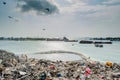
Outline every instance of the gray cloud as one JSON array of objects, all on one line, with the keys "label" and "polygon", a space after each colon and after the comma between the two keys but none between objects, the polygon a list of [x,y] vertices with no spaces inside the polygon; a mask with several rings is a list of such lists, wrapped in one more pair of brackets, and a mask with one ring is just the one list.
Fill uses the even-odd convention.
[{"label": "gray cloud", "polygon": [[27,12],[34,11],[38,14],[49,14],[58,13],[59,11],[56,5],[51,2],[50,2],[47,0],[18,0],[19,4],[18,3],[17,7],[20,8],[21,12]]}]

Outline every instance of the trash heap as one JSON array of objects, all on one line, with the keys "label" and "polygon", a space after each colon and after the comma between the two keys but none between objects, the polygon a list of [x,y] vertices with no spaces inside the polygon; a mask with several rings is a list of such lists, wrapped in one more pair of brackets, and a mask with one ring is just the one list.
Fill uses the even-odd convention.
[{"label": "trash heap", "polygon": [[[0,80],[114,80],[120,80],[120,64],[110,62],[102,63],[95,61],[87,61],[83,60],[75,61],[58,61],[42,60],[42,59],[40,60],[32,58],[28,58],[27,55],[16,56],[12,53],[11,53],[4,51],[0,50],[0,55],[3,57],[0,57]],[[5,58],[8,58],[8,59],[5,60]],[[10,56],[11,55],[13,56]],[[9,58],[8,57],[9,55]]]}]

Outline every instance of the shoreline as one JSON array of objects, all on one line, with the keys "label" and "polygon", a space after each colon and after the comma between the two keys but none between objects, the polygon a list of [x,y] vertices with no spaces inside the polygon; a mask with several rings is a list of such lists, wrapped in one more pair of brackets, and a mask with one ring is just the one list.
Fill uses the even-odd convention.
[{"label": "shoreline", "polygon": [[120,64],[120,62],[116,62],[108,60],[108,61],[100,61],[88,56],[89,55],[84,55],[84,53],[76,52],[63,50],[52,50],[48,51],[45,51],[32,53],[35,54],[51,54],[60,53],[65,54],[63,53],[72,54],[79,56],[84,60],[88,62],[94,62],[94,61],[98,62],[102,64],[104,63],[104,64],[109,61],[109,62]]},{"label": "shoreline", "polygon": [[[98,62],[102,64],[106,64],[104,63],[108,61],[101,61],[94,59],[93,58],[86,55],[84,55],[84,53],[75,52],[71,51],[59,50],[52,50],[48,51],[45,51],[32,53],[35,54],[51,54],[60,53],[65,54],[63,53],[72,54],[79,56],[84,60],[88,62]],[[110,62],[120,64],[120,62],[114,62],[110,61]]]},{"label": "shoreline", "polygon": [[52,50],[50,51],[38,52],[32,54],[50,54],[61,53],[65,54],[64,53],[72,54],[80,56],[83,60],[88,61],[93,61],[93,60],[89,58],[91,57],[88,57],[81,53],[69,51],[61,50]]},{"label": "shoreline", "polygon": [[54,61],[41,59],[29,58],[24,54],[18,57],[14,55],[16,54],[2,50],[0,50],[0,54],[2,57],[0,55],[0,58],[2,61],[0,64],[0,79],[5,80],[87,80],[85,79],[94,80],[111,80],[116,79],[114,78],[120,79],[120,65],[118,64],[114,64],[109,62],[108,64],[102,64],[98,62],[91,62],[90,58],[88,58],[82,54],[74,52],[66,51],[55,51],[39,52],[34,54],[42,54],[59,53],[68,53],[79,55],[84,60],[72,61]]}]

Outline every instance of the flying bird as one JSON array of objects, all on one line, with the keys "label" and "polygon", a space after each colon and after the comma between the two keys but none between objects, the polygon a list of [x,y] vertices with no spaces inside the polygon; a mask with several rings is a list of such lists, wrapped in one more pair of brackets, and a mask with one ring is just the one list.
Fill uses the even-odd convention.
[{"label": "flying bird", "polygon": [[50,9],[48,8],[44,9],[47,10],[49,13]]},{"label": "flying bird", "polygon": [[4,2],[2,3],[5,5],[8,3]]},{"label": "flying bird", "polygon": [[13,19],[13,17],[9,16],[8,17],[8,18]]}]

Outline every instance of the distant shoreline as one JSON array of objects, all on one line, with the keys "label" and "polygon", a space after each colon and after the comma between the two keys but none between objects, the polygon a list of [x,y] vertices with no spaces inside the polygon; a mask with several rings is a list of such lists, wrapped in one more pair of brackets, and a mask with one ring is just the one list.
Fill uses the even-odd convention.
[{"label": "distant shoreline", "polygon": [[22,37],[16,38],[18,37],[10,37],[4,38],[6,37],[0,37],[0,40],[11,41],[58,41],[71,42],[78,42],[78,40],[73,40],[66,38],[68,37],[58,38],[37,38],[25,37],[27,38]]},{"label": "distant shoreline", "polygon": [[[71,42],[78,42],[79,39],[72,39],[72,40],[67,37],[59,38],[51,37],[53,38],[45,37],[47,38],[41,37],[0,37],[0,41],[3,40],[9,41],[7,40],[12,41],[58,41]],[[100,41],[104,40],[113,41],[120,41],[120,37],[90,37],[88,38],[86,39],[92,41],[90,40],[97,40],[95,41],[99,40],[97,41],[101,40]],[[82,38],[82,40],[87,40],[85,39],[87,38]]]}]

